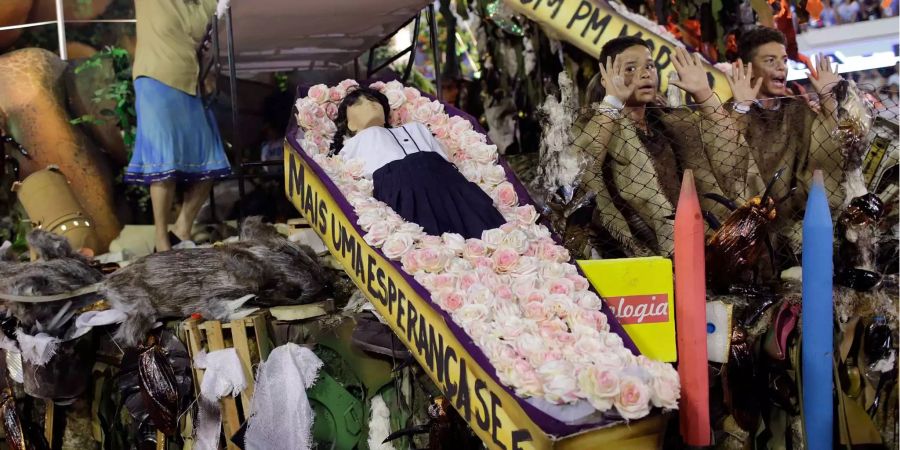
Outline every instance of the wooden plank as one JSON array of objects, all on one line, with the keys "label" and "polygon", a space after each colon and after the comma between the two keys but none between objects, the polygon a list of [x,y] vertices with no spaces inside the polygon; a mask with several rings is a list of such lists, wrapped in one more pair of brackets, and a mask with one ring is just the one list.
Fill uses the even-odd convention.
[{"label": "wooden plank", "polygon": [[325,301],[302,305],[294,305],[273,307],[269,309],[269,313],[277,320],[286,321],[297,321],[326,315],[334,310],[334,301],[330,299]]},{"label": "wooden plank", "polygon": [[45,414],[44,431],[46,440],[48,444],[52,447],[53,443],[54,431],[53,433],[54,425],[54,418],[55,406],[52,400],[45,400]]},{"label": "wooden plank", "polygon": [[272,349],[272,342],[268,330],[267,322],[265,313],[261,313],[253,316],[253,322],[257,345],[259,352],[261,362],[266,360]]},{"label": "wooden plank", "polygon": [[232,339],[236,350],[240,358],[245,377],[247,381],[247,386],[241,394],[243,415],[245,420],[249,418],[251,401],[254,391],[254,376],[252,370],[253,361],[251,359],[249,342],[247,336],[248,327],[243,319],[231,321]]},{"label": "wooden plank", "polygon": [[[240,450],[230,439],[240,428],[240,424],[237,407],[234,397],[228,395],[220,400],[222,407],[222,417],[225,434],[226,448],[229,450]],[[221,323],[217,321],[207,321],[208,328],[207,335],[209,347],[209,352],[225,349],[225,341],[222,329]]]},{"label": "wooden plank", "polygon": [[[183,325],[188,337],[188,347],[192,361],[192,371],[194,378],[194,386],[199,387],[202,382],[204,370],[202,369],[195,368],[193,362],[193,358],[202,351],[201,335],[197,319],[188,319]],[[194,390],[199,392],[199,388]]]}]

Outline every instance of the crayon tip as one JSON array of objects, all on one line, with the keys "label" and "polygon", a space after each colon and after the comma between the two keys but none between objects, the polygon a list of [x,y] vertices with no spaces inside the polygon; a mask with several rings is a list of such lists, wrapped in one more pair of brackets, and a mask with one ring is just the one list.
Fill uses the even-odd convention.
[{"label": "crayon tip", "polygon": [[815,170],[813,176],[813,185],[816,186],[820,186],[824,187],[824,176],[822,170]]},{"label": "crayon tip", "polygon": [[692,170],[689,169],[684,171],[681,189],[681,195],[696,195],[696,189],[693,175]]}]

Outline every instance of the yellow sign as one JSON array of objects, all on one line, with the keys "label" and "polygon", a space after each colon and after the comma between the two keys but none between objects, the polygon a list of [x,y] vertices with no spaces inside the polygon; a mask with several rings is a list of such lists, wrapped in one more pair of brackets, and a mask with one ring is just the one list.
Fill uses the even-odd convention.
[{"label": "yellow sign", "polygon": [[656,416],[621,426],[609,427],[567,437],[550,437],[530,418],[519,403],[490,376],[467,351],[431,304],[420,296],[395,267],[376,250],[368,246],[357,228],[346,216],[322,181],[310,167],[309,162],[290,146],[285,145],[285,187],[287,196],[309,223],[360,290],[386,320],[394,332],[474,431],[490,448],[504,450],[593,448],[597,445],[624,440],[629,443],[623,449],[647,448],[648,444],[657,442],[664,427],[664,418]]},{"label": "yellow sign", "polygon": [[649,358],[667,362],[677,361],[673,295],[673,273],[671,260],[659,257],[619,259],[577,261],[585,275],[613,311],[614,315],[637,346],[641,353]]},{"label": "yellow sign", "polygon": [[[540,24],[549,35],[557,37],[570,43],[598,59],[602,47],[606,42],[614,38],[624,36],[636,36],[644,38],[649,44],[659,71],[660,83],[664,93],[668,85],[668,74],[675,71],[672,57],[675,53],[676,45],[631,20],[624,17],[610,7],[591,0],[505,0],[505,3],[517,12]],[[707,71],[713,89],[723,102],[731,98],[730,88],[723,72],[707,64]]]}]

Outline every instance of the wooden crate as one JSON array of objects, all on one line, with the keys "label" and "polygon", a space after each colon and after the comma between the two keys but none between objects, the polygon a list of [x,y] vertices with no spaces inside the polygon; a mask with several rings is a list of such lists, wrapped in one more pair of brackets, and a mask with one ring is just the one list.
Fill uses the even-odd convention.
[{"label": "wooden crate", "polygon": [[[267,326],[268,318],[268,311],[262,311],[253,314],[247,318],[223,322],[219,321],[191,319],[184,321],[181,326],[181,331],[192,359],[201,351],[211,352],[228,348],[235,348],[241,362],[248,385],[237,400],[229,395],[221,399],[222,421],[226,439],[226,448],[230,450],[239,449],[229,439],[238,431],[242,423],[249,417],[251,401],[254,391],[255,373],[259,363],[267,358],[272,349],[272,343]],[[204,370],[193,368],[193,376],[196,395],[199,395],[199,387],[202,382]]]}]

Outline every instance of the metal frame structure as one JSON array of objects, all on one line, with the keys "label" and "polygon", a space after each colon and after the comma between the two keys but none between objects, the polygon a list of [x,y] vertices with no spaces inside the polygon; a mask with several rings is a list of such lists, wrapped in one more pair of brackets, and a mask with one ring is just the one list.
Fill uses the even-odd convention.
[{"label": "metal frame structure", "polygon": [[[232,147],[237,150],[236,174],[230,178],[238,180],[238,218],[243,219],[243,202],[245,195],[245,180],[250,179],[271,178],[272,174],[261,174],[249,176],[246,173],[248,169],[282,165],[282,161],[261,161],[245,162],[244,147],[241,141],[239,111],[237,93],[237,72],[234,48],[233,17],[230,5],[225,11],[226,38],[230,104],[232,112]],[[416,38],[420,29],[422,10],[415,17],[406,22],[383,40],[368,50],[367,78],[382,70],[404,55],[409,53],[409,59],[403,73],[403,81],[407,82],[415,62],[416,46]],[[373,68],[375,49],[383,45],[402,28],[408,26],[410,22],[414,22],[414,31],[411,45],[394,55],[377,67]],[[429,25],[429,34],[434,60],[436,92],[438,100],[442,98],[440,62],[440,52],[437,46],[436,19],[434,5],[430,4],[424,9]],[[214,65],[220,73],[221,66],[219,62],[219,48],[218,18],[213,18],[213,30]],[[354,61],[355,76],[359,76],[359,65],[357,57]],[[214,213],[214,190],[210,191],[210,202]]]}]

